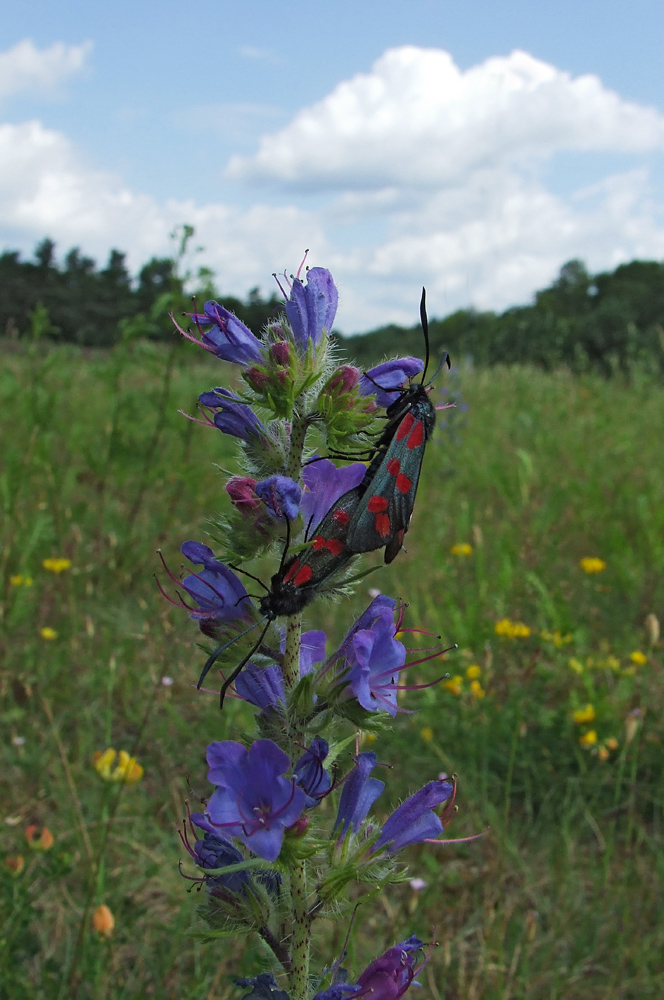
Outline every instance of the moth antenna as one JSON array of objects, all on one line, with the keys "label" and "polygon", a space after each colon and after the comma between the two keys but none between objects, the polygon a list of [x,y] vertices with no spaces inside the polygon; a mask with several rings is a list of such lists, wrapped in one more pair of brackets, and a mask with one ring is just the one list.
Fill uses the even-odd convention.
[{"label": "moth antenna", "polygon": [[239,675],[241,671],[261,645],[271,622],[268,620],[262,633],[257,642],[236,668],[224,682],[220,690],[220,710],[223,709],[223,705],[226,693],[228,689]]},{"label": "moth antenna", "polygon": [[228,563],[227,565],[236,572],[241,573],[245,575],[256,582],[267,592],[269,592],[269,588],[256,576],[241,568],[232,564]]},{"label": "moth antenna", "polygon": [[429,336],[428,319],[426,309],[426,291],[423,286],[420,307],[420,317],[425,344],[425,362],[420,385],[424,385],[430,358],[430,347]]},{"label": "moth antenna", "polygon": [[[216,661],[223,652],[240,639],[246,635],[261,623],[268,616],[264,616],[242,632],[226,643],[221,645],[208,659],[205,664],[196,687],[200,689],[203,682],[208,673]],[[265,634],[269,625],[269,621],[261,637],[261,641]],[[255,650],[252,650],[251,656]]]}]

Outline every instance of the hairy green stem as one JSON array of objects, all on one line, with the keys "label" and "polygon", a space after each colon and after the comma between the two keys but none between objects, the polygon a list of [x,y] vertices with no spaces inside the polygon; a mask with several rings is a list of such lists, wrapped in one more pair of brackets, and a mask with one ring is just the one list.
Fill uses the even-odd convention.
[{"label": "hairy green stem", "polygon": [[297,482],[299,478],[302,466],[302,456],[308,423],[308,418],[300,416],[294,416],[291,423],[290,438],[290,445],[288,459],[285,474]]},{"label": "hairy green stem", "polygon": [[290,872],[290,883],[293,912],[293,920],[291,946],[291,968],[288,979],[292,1000],[306,1000],[309,990],[310,928],[311,923],[307,896],[307,881],[306,862],[301,860],[294,863]]}]

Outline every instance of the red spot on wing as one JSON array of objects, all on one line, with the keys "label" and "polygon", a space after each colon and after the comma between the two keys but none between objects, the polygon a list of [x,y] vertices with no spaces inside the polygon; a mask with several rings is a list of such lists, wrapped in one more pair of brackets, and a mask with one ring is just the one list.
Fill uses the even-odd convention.
[{"label": "red spot on wing", "polygon": [[367,503],[367,510],[371,513],[379,513],[385,511],[388,506],[388,499],[381,496],[372,496]]},{"label": "red spot on wing", "polygon": [[284,578],[284,583],[290,582],[297,571],[300,565],[300,560],[296,559],[288,571]]},{"label": "red spot on wing", "polygon": [[342,541],[335,539],[331,539],[326,542],[325,548],[333,555],[338,555],[342,553],[345,549],[345,545]]},{"label": "red spot on wing", "polygon": [[411,480],[404,474],[398,474],[396,481],[396,487],[399,492],[406,494],[411,490],[412,484]]},{"label": "red spot on wing", "polygon": [[424,431],[422,420],[418,420],[409,436],[407,443],[407,449],[413,449],[419,446],[423,443]]},{"label": "red spot on wing", "polygon": [[325,547],[325,540],[322,536],[318,535],[313,537],[312,544],[312,548],[316,551],[318,551]]},{"label": "red spot on wing", "polygon": [[412,413],[409,412],[401,422],[396,434],[396,440],[399,441],[408,435],[413,425],[415,419]]},{"label": "red spot on wing", "polygon": [[303,565],[296,575],[293,582],[295,586],[301,586],[310,581],[313,575],[313,569],[308,565]]},{"label": "red spot on wing", "polygon": [[388,473],[395,476],[399,476],[401,465],[399,459],[393,458],[388,462],[386,467]]},{"label": "red spot on wing", "polygon": [[375,520],[375,525],[377,533],[383,538],[387,538],[391,535],[391,530],[389,516],[384,513],[377,513]]},{"label": "red spot on wing", "polygon": [[339,525],[344,526],[350,521],[350,515],[346,510],[340,509],[333,514],[333,520],[337,522]]}]

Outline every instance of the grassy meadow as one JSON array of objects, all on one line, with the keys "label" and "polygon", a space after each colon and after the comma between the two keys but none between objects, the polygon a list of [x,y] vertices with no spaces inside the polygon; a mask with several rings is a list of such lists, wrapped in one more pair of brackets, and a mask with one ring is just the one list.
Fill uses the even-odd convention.
[{"label": "grassy meadow", "polygon": [[[459,774],[459,813],[447,832],[458,839],[491,828],[479,842],[410,848],[411,873],[427,884],[418,889],[406,882],[361,908],[347,966],[357,974],[375,954],[412,933],[439,943],[421,977],[421,996],[435,1000],[637,1000],[664,995],[662,901],[664,889],[663,646],[656,623],[664,619],[664,387],[646,377],[626,382],[521,368],[461,369],[452,381],[468,408],[454,412],[428,448],[407,553],[371,576],[351,599],[313,604],[306,620],[339,641],[374,586],[409,603],[405,624],[438,633],[460,649],[409,671],[410,684],[445,676],[436,687],[406,693],[394,728],[372,744],[391,769],[379,814],[442,771]],[[186,421],[177,409],[193,413],[198,392],[230,381],[229,369],[184,343],[168,347],[137,343],[94,354],[71,348],[0,348],[2,553],[0,580],[2,617],[0,815],[0,996],[13,1000],[166,998],[216,1000],[240,996],[232,980],[264,968],[258,944],[223,940],[206,943],[196,895],[177,870],[184,853],[177,835],[186,804],[207,793],[204,747],[237,731],[251,717],[248,705],[232,700],[219,715],[217,700],[192,689],[202,662],[195,625],[161,598],[152,575],[160,569],[157,548],[176,570],[183,539],[205,540],[206,518],[226,507],[219,466],[233,470],[233,453],[220,433]],[[134,754],[145,772],[134,785],[103,783],[92,764],[93,754],[111,747]],[[343,946],[345,919],[319,924],[321,955],[330,962]],[[91,915],[103,902],[116,918],[111,937],[94,932]],[[50,829],[55,842],[45,852],[27,845],[26,828]]]}]

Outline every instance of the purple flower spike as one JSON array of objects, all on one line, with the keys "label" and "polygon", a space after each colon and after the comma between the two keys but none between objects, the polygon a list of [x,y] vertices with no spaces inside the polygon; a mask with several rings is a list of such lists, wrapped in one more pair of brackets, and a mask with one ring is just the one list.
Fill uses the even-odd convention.
[{"label": "purple flower spike", "polygon": [[199,621],[202,629],[207,624],[229,622],[249,617],[252,606],[251,601],[243,584],[231,569],[216,559],[212,550],[206,545],[192,541],[182,543],[181,553],[194,564],[203,564],[203,571],[186,577],[181,586],[199,607],[195,608],[184,605],[190,613],[190,617]]},{"label": "purple flower spike", "polygon": [[298,278],[294,279],[286,306],[286,313],[297,345],[303,355],[306,351],[310,338],[315,347],[320,341],[324,331],[329,335],[335,318],[338,300],[338,293],[330,272],[325,268],[315,267],[307,271],[305,284]]},{"label": "purple flower spike", "polygon": [[[263,361],[260,342],[241,320],[228,310],[215,301],[207,301],[204,306],[204,314],[189,314],[201,334],[200,341],[191,334],[181,330],[184,336],[219,358],[226,361],[247,365],[257,361]],[[200,327],[212,324],[204,333]]]},{"label": "purple flower spike", "polygon": [[437,837],[443,831],[443,823],[433,810],[452,796],[455,787],[451,781],[437,780],[429,783],[405,801],[388,819],[384,825],[379,839],[373,847],[372,852],[387,848],[389,853],[394,853],[412,844]]},{"label": "purple flower spike", "polygon": [[265,436],[265,427],[254,413],[250,406],[241,402],[240,398],[222,387],[200,394],[199,400],[202,405],[214,411],[214,425],[223,432],[249,442],[256,438]]},{"label": "purple flower spike", "polygon": [[323,797],[328,794],[331,786],[331,777],[322,765],[329,752],[329,745],[323,738],[316,736],[310,746],[296,764],[293,772],[296,783],[304,790],[306,797],[306,808],[312,808],[320,804]]},{"label": "purple flower spike", "polygon": [[386,408],[398,398],[399,392],[404,383],[423,370],[424,365],[422,360],[414,357],[404,357],[385,362],[371,369],[362,376],[358,387],[361,395],[376,395],[376,400],[379,405]]},{"label": "purple flower spike", "polygon": [[292,521],[298,516],[302,492],[300,486],[289,477],[276,475],[255,484],[255,493],[263,501],[268,512],[276,519]]},{"label": "purple flower spike", "polygon": [[292,781],[281,777],[292,766],[288,756],[271,740],[264,739],[254,742],[248,750],[240,744],[233,741],[214,742],[208,746],[207,759],[210,766],[208,777],[211,783],[217,786],[207,806],[206,815],[214,829],[239,838],[255,854],[267,861],[274,861],[280,854],[285,829],[293,825],[302,813],[305,806],[305,792]]},{"label": "purple flower spike", "polygon": [[238,676],[235,682],[235,688],[238,695],[246,701],[264,711],[275,708],[280,704],[285,704],[285,693],[282,673],[280,668],[276,663],[265,668],[249,663]]},{"label": "purple flower spike", "polygon": [[343,837],[351,828],[356,832],[363,822],[373,804],[385,788],[384,782],[369,776],[377,763],[377,755],[371,751],[359,755],[355,766],[345,781],[340,799],[338,811],[334,829]]},{"label": "purple flower spike", "polygon": [[361,483],[367,470],[363,463],[356,463],[343,467],[337,467],[331,461],[314,456],[317,460],[311,461],[304,467],[303,474],[304,490],[300,507],[306,526],[316,527],[323,519],[332,506],[341,496]]},{"label": "purple flower spike", "polygon": [[404,666],[406,654],[405,646],[395,638],[397,628],[394,621],[395,600],[379,594],[356,622],[344,640],[336,655],[335,660],[344,659],[345,665],[341,663],[341,669],[347,669],[347,684],[361,706],[370,711],[384,710],[394,717],[397,711],[397,686],[399,671]]},{"label": "purple flower spike", "polygon": [[358,979],[356,984],[362,988],[362,992],[371,995],[372,1000],[399,1000],[407,991],[414,979],[416,972],[415,968],[416,952],[422,949],[423,943],[419,938],[412,936],[408,940],[397,944],[371,963]]}]

